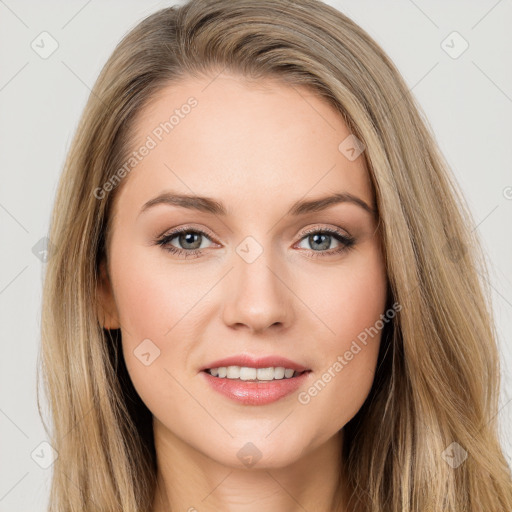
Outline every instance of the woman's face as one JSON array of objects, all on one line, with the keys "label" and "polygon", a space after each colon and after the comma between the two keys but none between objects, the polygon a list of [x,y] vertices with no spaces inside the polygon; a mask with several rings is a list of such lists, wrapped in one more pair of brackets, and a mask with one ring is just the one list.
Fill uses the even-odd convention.
[{"label": "woman's face", "polygon": [[[153,415],[160,434],[226,465],[242,467],[250,458],[267,467],[285,466],[328,441],[357,413],[369,393],[375,373],[381,331],[376,329],[386,304],[386,275],[377,232],[377,218],[364,205],[375,208],[366,167],[340,115],[311,91],[265,81],[255,87],[232,75],[221,75],[214,79],[190,79],[164,89],[137,120],[135,145],[137,163],[123,179],[115,203],[109,247],[109,279],[101,290],[103,308],[110,312],[105,327],[121,327],[124,358],[134,386]],[[284,367],[293,370],[294,365],[307,369],[300,377],[262,368]],[[208,375],[204,368],[244,366],[239,376],[235,368],[213,371],[217,376]]]}]

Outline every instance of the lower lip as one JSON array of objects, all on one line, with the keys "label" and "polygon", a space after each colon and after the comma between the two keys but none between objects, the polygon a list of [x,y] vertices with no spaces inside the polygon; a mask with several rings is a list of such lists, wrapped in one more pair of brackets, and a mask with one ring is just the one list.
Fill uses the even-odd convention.
[{"label": "lower lip", "polygon": [[296,391],[305,381],[311,372],[307,371],[296,377],[286,378],[279,380],[266,381],[256,382],[244,381],[236,379],[221,378],[212,376],[207,371],[202,371],[202,373],[211,387],[216,391],[244,405],[265,405],[276,401]]}]

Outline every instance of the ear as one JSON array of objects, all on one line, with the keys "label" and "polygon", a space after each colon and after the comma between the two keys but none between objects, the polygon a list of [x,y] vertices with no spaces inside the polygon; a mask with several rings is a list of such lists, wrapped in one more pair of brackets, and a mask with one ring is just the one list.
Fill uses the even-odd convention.
[{"label": "ear", "polygon": [[106,266],[105,259],[100,262],[99,277],[97,287],[97,295],[98,299],[97,308],[98,322],[106,329],[116,329],[120,328],[119,316],[115,302],[111,284]]}]

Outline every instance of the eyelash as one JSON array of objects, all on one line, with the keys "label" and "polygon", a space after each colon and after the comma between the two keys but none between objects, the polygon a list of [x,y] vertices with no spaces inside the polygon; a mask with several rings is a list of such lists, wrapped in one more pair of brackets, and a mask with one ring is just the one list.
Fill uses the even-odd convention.
[{"label": "eyelash", "polygon": [[[310,251],[314,253],[310,257],[314,258],[321,257],[326,257],[340,254],[353,248],[356,241],[353,237],[347,236],[336,230],[331,228],[313,228],[306,231],[301,238],[299,242],[311,234],[327,234],[332,236],[342,244],[339,248],[326,251]],[[184,227],[175,230],[155,240],[155,244],[160,246],[170,253],[189,258],[195,258],[201,255],[204,249],[199,249],[187,250],[176,248],[168,243],[182,233],[190,233],[199,234],[204,236],[211,240],[209,234],[201,230]]]}]

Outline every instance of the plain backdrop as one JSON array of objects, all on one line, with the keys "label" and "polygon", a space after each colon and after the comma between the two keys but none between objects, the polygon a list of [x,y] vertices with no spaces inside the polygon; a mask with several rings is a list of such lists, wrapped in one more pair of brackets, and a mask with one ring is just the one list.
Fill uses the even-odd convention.
[{"label": "plain backdrop", "polygon": [[[52,468],[41,468],[32,455],[46,439],[36,406],[36,369],[39,345],[41,287],[44,264],[32,251],[48,231],[49,217],[58,178],[80,115],[101,68],[122,36],[147,15],[174,3],[127,0],[47,1],[0,0],[0,221],[1,225],[0,278],[0,326],[2,335],[0,353],[0,512],[44,511]],[[328,2],[360,24],[386,51],[402,73],[413,94],[417,98],[464,193],[475,220],[475,227],[487,252],[492,277],[493,297],[502,358],[501,433],[508,460],[512,462],[512,229],[512,69],[510,57],[512,53],[512,2],[505,0],[454,1],[400,0],[388,1],[334,0]],[[46,52],[59,45],[46,59],[35,48],[44,36]]]}]

